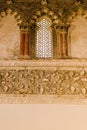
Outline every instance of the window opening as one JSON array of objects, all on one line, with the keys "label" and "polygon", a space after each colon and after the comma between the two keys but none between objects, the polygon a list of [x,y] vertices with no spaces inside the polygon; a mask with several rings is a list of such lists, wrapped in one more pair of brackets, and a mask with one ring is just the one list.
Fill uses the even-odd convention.
[{"label": "window opening", "polygon": [[44,18],[42,19],[38,22],[37,21],[37,26],[38,30],[37,28],[36,39],[36,57],[39,58],[52,58],[52,32],[51,25],[51,21],[48,20]]}]

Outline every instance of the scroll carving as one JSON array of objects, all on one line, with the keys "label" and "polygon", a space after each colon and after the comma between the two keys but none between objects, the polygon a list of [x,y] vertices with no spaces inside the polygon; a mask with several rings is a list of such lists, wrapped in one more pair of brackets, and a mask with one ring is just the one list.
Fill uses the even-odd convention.
[{"label": "scroll carving", "polygon": [[0,93],[3,94],[35,94],[39,94],[60,95],[82,95],[86,96],[87,94],[87,72],[85,71],[66,70],[58,70],[54,71],[44,70],[32,70],[24,69],[22,70],[18,69],[20,70],[0,70]]}]

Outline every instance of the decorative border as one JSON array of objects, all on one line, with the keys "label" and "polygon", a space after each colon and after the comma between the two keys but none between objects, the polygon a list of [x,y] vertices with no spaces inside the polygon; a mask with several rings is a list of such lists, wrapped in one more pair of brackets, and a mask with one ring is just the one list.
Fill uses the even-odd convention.
[{"label": "decorative border", "polygon": [[83,96],[68,96],[66,95],[62,96],[48,95],[28,95],[28,96],[26,95],[25,97],[21,95],[22,96],[18,95],[4,95],[6,94],[2,95],[1,93],[0,98],[0,104],[65,104],[80,105],[87,105],[87,98],[86,98]]},{"label": "decorative border", "polygon": [[81,59],[75,58],[77,59],[54,59],[56,60],[47,59],[43,60],[45,59],[30,60],[29,59],[27,60],[22,59],[21,61],[21,59],[11,60],[0,60],[0,69],[2,69],[2,67],[82,67],[86,68],[87,66],[87,59]]},{"label": "decorative border", "polygon": [[24,103],[22,104],[30,103],[28,104],[37,103],[44,103],[51,104],[49,103],[55,104],[53,103],[59,104],[57,103],[66,104],[87,104],[87,78],[87,60],[85,59],[75,59],[69,60],[71,59],[67,59],[65,60],[44,60],[44,62],[41,61],[43,60],[26,60],[22,61],[18,60],[8,61],[0,61],[0,103]]}]

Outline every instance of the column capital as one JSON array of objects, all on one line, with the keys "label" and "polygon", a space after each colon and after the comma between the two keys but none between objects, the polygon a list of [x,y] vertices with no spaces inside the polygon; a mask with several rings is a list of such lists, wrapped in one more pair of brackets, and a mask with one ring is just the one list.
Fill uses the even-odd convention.
[{"label": "column capital", "polygon": [[63,33],[61,34],[65,33],[64,34],[68,32],[69,25],[60,25],[56,26],[56,32],[59,33]]},{"label": "column capital", "polygon": [[20,31],[23,32],[29,32],[31,30],[28,28],[20,28]]},{"label": "column capital", "polygon": [[25,26],[21,25],[20,27],[20,31],[25,32],[29,32],[30,31],[30,27],[29,26]]}]

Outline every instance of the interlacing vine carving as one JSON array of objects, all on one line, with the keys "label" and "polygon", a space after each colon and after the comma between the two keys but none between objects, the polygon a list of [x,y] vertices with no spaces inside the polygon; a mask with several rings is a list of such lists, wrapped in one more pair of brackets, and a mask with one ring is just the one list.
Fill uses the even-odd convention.
[{"label": "interlacing vine carving", "polygon": [[50,70],[37,70],[20,69],[16,70],[0,70],[0,93],[3,94],[41,94],[58,95],[87,95],[87,72],[85,71],[66,70],[58,70],[54,71]]}]

